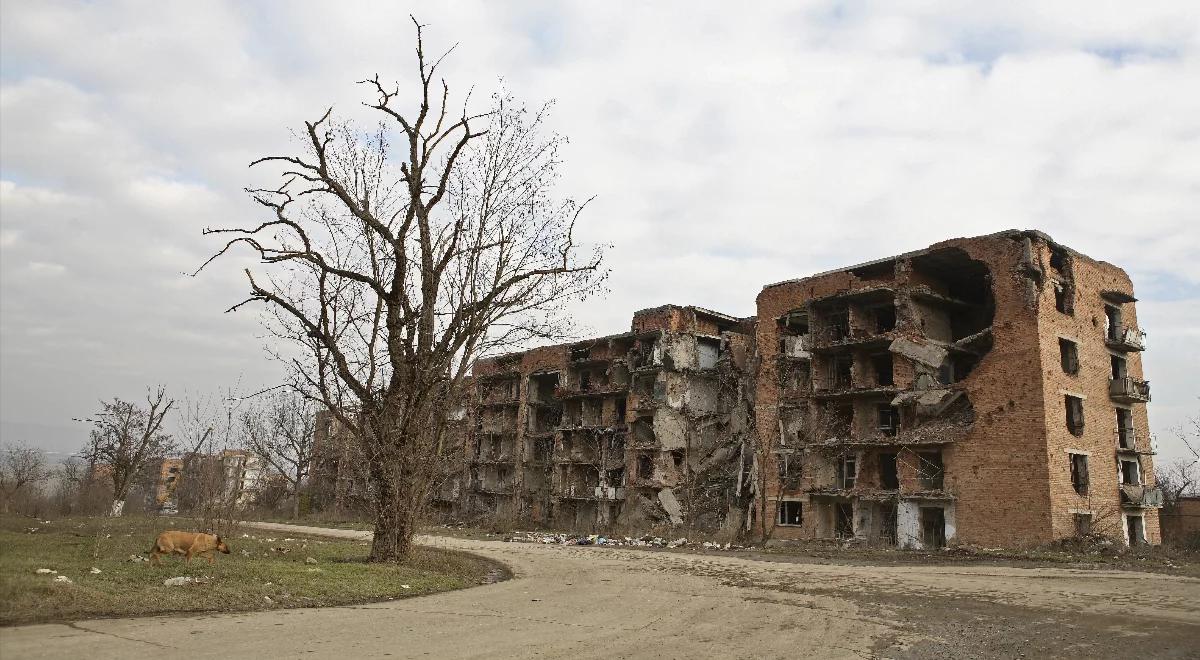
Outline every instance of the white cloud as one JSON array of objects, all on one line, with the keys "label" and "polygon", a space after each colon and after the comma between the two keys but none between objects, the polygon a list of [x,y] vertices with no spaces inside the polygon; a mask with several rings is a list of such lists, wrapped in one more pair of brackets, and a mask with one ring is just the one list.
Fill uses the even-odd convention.
[{"label": "white cloud", "polygon": [[[1200,187],[1200,14],[1190,2],[1113,3],[1029,1],[956,6],[941,2],[766,3],[735,12],[725,5],[706,10],[691,3],[444,3],[435,8],[373,3],[6,3],[0,7],[1,246],[4,418],[46,423],[117,392],[132,396],[153,381],[198,391],[237,379],[269,383],[278,371],[262,357],[255,315],[220,313],[245,292],[237,257],[195,279],[183,277],[214,249],[199,229],[258,217],[241,188],[271,182],[245,167],[256,156],[291,149],[289,132],[333,104],[343,114],[362,116],[360,79],[378,72],[386,79],[412,80],[410,10],[420,11],[433,50],[460,43],[443,70],[455,90],[485,97],[502,76],[515,93],[533,102],[556,97],[552,127],[570,136],[562,193],[598,197],[586,214],[585,239],[610,243],[611,293],[605,304],[579,306],[579,316],[600,332],[619,331],[635,309],[679,301],[747,315],[762,284],[913,249],[941,239],[1014,227],[1043,229],[1070,246],[1129,269],[1143,299],[1144,324],[1157,337],[1200,298],[1200,232],[1194,225]],[[1194,393],[1198,357],[1176,342],[1146,355],[1155,388],[1154,424],[1178,421]],[[62,264],[55,288],[37,289],[27,264]],[[50,335],[23,333],[22,327],[53,328]]]}]

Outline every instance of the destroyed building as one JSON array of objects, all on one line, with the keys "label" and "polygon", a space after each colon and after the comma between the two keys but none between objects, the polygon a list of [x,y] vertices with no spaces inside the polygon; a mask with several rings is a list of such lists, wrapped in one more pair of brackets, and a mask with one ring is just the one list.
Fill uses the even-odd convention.
[{"label": "destroyed building", "polygon": [[952,540],[990,546],[1030,545],[1094,532],[1135,544],[1159,541],[1158,508],[1162,495],[1154,486],[1146,407],[1151,392],[1141,373],[1145,334],[1138,329],[1131,282],[1121,268],[1086,257],[1034,231],[1010,231],[981,237],[949,240],[911,253],[765,287],[758,297],[757,346],[759,357],[756,412],[760,446],[774,463],[767,496],[776,502],[775,538],[852,538],[907,547],[940,547]]},{"label": "destroyed building", "polygon": [[[1146,406],[1151,394],[1140,363],[1146,337],[1137,324],[1132,284],[1123,270],[1060,245],[1041,232],[1013,230],[985,236],[948,240],[914,252],[763,287],[754,317],[739,318],[696,307],[666,306],[637,312],[625,333],[481,359],[474,365],[462,439],[462,477],[447,481],[432,498],[432,509],[450,517],[504,519],[582,531],[674,525],[781,539],[842,539],[924,549],[960,542],[991,546],[1029,545],[1097,533],[1129,544],[1158,543],[1161,491],[1155,487]],[[356,472],[333,460],[322,471]]]},{"label": "destroyed building", "polygon": [[734,501],[751,414],[745,389],[751,326],[746,320],[695,307],[666,306],[635,313],[630,332],[480,360],[472,371],[477,400],[465,458],[467,477],[463,504],[465,514],[497,516],[588,529],[617,525],[685,524],[714,530],[725,524]]}]

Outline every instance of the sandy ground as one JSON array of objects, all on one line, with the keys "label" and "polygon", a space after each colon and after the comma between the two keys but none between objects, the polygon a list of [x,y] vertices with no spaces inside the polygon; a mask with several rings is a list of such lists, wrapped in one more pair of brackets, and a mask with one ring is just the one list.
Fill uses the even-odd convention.
[{"label": "sandy ground", "polygon": [[[824,658],[1165,657],[1196,658],[1200,652],[1200,579],[1119,571],[945,566],[844,566],[752,560],[736,555],[698,555],[594,547],[550,546],[422,536],[423,543],[470,551],[504,562],[514,570],[513,580],[460,591],[362,606],[208,615],[96,620],[0,629],[0,654],[5,660],[46,657],[131,658],[182,654],[188,658],[297,657],[496,658]],[[281,531],[366,538],[369,533],[269,525]]]}]

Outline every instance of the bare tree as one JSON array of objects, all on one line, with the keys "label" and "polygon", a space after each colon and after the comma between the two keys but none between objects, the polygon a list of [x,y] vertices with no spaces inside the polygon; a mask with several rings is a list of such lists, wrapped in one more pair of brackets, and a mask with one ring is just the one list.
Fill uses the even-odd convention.
[{"label": "bare tree", "polygon": [[62,461],[54,472],[56,485],[53,497],[53,503],[60,515],[69,515],[75,511],[85,486],[87,477],[86,465],[79,456],[71,455]]},{"label": "bare tree", "polygon": [[585,255],[575,239],[575,223],[584,205],[552,196],[563,138],[540,136],[547,106],[531,113],[500,94],[486,112],[472,113],[468,97],[459,113],[451,107],[448,85],[436,75],[442,59],[426,59],[422,26],[416,25],[417,86],[410,99],[376,77],[362,82],[375,97],[363,105],[377,112],[382,122],[369,133],[332,118],[332,108],[304,128],[301,155],[263,157],[252,164],[280,165],[285,182],[280,187],[247,191],[270,217],[255,227],[205,230],[232,238],[201,268],[236,246],[248,246],[271,271],[267,278],[247,271],[251,296],[230,311],[252,302],[265,303],[274,313],[271,331],[303,350],[300,355],[280,349],[277,355],[294,367],[296,386],[331,410],[362,446],[369,463],[375,514],[373,561],[401,561],[407,556],[415,525],[449,449],[445,441],[448,417],[463,398],[464,376],[476,358],[535,340],[570,336],[572,329],[562,305],[597,292],[605,278],[599,245]]},{"label": "bare tree", "polygon": [[24,494],[43,483],[52,475],[47,465],[44,453],[39,449],[20,443],[6,445],[0,453],[0,493],[3,497],[2,508],[4,513],[8,513],[12,502],[20,495]]},{"label": "bare tree", "polygon": [[147,391],[147,408],[115,398],[110,402],[101,402],[101,409],[94,417],[83,420],[93,423],[89,444],[83,448],[83,455],[96,470],[105,472],[111,480],[113,501],[109,511],[110,516],[116,517],[122,514],[130,487],[139,474],[145,470],[152,459],[159,458],[172,449],[173,441],[170,435],[162,431],[163,422],[175,401],[166,397],[165,388],[160,387],[155,391]]},{"label": "bare tree", "polygon": [[252,407],[243,414],[242,420],[245,430],[245,448],[258,456],[286,481],[292,500],[292,518],[298,518],[300,513],[300,489],[309,473],[312,459],[316,412],[309,399],[294,392],[281,392],[271,396],[263,404]]}]

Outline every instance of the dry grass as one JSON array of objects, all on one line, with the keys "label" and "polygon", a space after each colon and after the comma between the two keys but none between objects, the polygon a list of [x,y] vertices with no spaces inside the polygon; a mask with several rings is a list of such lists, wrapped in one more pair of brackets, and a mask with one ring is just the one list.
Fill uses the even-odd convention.
[{"label": "dry grass", "polygon": [[[186,565],[179,557],[164,558],[162,567],[130,558],[146,556],[156,534],[166,528],[186,528],[186,521],[149,518],[123,518],[109,521],[102,532],[100,519],[70,518],[46,522],[4,515],[0,520],[0,625],[8,625],[85,618],[213,611],[237,611],[349,604],[402,598],[473,586],[503,570],[494,563],[465,553],[419,547],[406,565],[367,564],[368,544],[362,541],[313,538],[253,530],[227,539],[233,553],[218,556],[214,566],[199,558]],[[163,580],[178,576],[195,577],[199,582],[180,587],[166,587]],[[54,582],[55,575],[67,575],[71,583]],[[53,569],[57,574],[38,575],[38,568]]]}]

